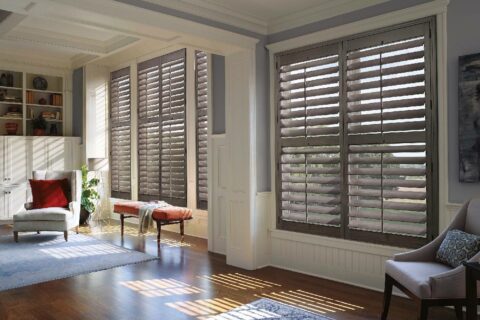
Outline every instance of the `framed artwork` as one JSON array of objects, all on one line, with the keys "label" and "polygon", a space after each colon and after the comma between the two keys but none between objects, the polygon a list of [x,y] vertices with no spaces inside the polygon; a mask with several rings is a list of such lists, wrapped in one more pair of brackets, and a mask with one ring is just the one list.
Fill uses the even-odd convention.
[{"label": "framed artwork", "polygon": [[459,181],[473,183],[480,181],[480,53],[469,55],[459,57],[459,146]]}]

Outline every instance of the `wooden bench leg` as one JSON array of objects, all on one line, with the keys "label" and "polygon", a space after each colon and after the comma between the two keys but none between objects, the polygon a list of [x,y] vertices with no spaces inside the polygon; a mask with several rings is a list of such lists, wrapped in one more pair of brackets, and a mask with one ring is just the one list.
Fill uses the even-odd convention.
[{"label": "wooden bench leg", "polygon": [[181,240],[183,243],[184,239],[184,222],[183,219],[180,223],[180,230]]},{"label": "wooden bench leg", "polygon": [[64,231],[64,237],[66,242],[68,242],[68,231]]},{"label": "wooden bench leg", "polygon": [[120,214],[121,228],[121,235],[122,239],[124,235],[124,218],[125,220],[124,214]]},{"label": "wooden bench leg", "polygon": [[156,220],[157,230],[157,245],[160,246],[161,230],[161,222],[158,220]]},{"label": "wooden bench leg", "polygon": [[14,241],[17,242],[18,242],[18,231],[14,231],[13,234],[14,232]]}]

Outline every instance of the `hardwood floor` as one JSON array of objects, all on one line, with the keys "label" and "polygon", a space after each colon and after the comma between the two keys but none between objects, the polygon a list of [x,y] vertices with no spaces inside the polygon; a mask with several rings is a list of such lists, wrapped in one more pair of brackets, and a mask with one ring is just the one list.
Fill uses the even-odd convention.
[{"label": "hardwood floor", "polygon": [[[162,244],[158,251],[154,234],[137,237],[135,228],[127,227],[125,237],[121,239],[118,225],[113,224],[88,228],[80,228],[82,232],[124,247],[159,256],[158,260],[126,266],[6,291],[0,292],[0,319],[129,319],[159,319],[166,320],[189,319],[205,319],[235,306],[251,302],[262,297],[269,297],[321,313],[331,319],[378,319],[381,311],[382,293],[377,292],[271,267],[248,271],[226,265],[224,256],[207,252],[206,240],[186,236],[183,245],[178,234],[162,232]],[[407,299],[393,297],[389,319],[416,319],[416,306]],[[446,308],[431,308],[430,319],[455,319],[454,311]],[[1,226],[0,235],[12,235],[11,227]],[[51,272],[56,272],[53,264]]]}]

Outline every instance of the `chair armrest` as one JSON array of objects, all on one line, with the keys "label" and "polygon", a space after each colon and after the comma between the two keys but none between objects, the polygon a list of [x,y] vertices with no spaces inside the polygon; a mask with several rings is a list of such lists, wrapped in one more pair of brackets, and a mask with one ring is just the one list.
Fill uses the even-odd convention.
[{"label": "chair armrest", "polygon": [[81,207],[80,202],[76,201],[73,201],[69,203],[69,209],[73,214],[73,218],[77,225],[79,224],[80,214]]},{"label": "chair armrest", "polygon": [[28,202],[24,204],[25,209],[27,210],[31,210],[33,207],[33,202]]},{"label": "chair armrest", "polygon": [[435,260],[436,253],[438,249],[444,238],[444,233],[431,242],[418,249],[410,251],[403,253],[395,254],[392,260],[399,261],[417,261],[422,262],[420,261],[426,262]]},{"label": "chair armrest", "polygon": [[[432,295],[437,298],[463,298],[465,295],[465,267],[462,265],[443,273],[430,277],[429,279],[432,292]],[[479,252],[467,262],[480,262],[480,252]]]}]

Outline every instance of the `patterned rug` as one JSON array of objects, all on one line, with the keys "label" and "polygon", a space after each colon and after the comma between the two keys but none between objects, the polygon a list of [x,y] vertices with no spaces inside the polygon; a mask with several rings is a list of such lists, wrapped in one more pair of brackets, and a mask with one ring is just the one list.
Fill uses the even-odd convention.
[{"label": "patterned rug", "polygon": [[12,236],[0,236],[0,291],[21,287],[29,285],[113,268],[157,259],[156,257],[124,248],[84,235],[70,234],[68,243],[64,240],[63,233],[43,232],[39,235],[19,233],[19,242],[15,243]]},{"label": "patterned rug", "polygon": [[222,314],[210,318],[208,319],[215,320],[257,320],[261,319],[282,320],[331,320],[331,318],[318,315],[302,309],[266,298],[262,298],[251,303],[234,309]]}]

